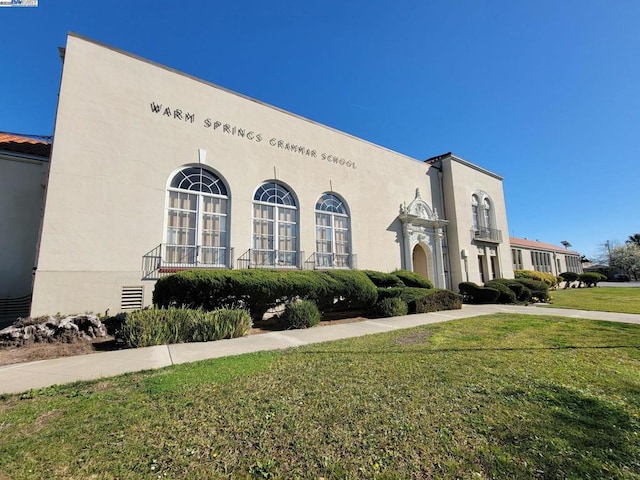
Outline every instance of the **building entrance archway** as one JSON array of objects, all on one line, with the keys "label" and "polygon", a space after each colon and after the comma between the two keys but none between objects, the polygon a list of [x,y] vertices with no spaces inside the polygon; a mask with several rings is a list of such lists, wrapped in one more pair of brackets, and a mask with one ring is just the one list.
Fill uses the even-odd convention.
[{"label": "building entrance archway", "polygon": [[422,243],[415,244],[412,254],[413,271],[418,274],[428,279],[435,284],[435,278],[433,266],[433,256],[430,248]]}]

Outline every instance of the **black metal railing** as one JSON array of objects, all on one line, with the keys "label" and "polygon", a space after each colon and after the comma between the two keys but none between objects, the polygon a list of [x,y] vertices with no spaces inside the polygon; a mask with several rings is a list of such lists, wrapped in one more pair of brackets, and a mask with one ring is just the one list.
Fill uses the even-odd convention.
[{"label": "black metal railing", "polygon": [[156,279],[164,275],[174,273],[181,270],[197,268],[232,268],[233,262],[233,248],[223,247],[214,247],[198,245],[183,245],[161,244],[145,254],[142,258],[142,267],[143,279]]},{"label": "black metal railing", "polygon": [[241,269],[246,268],[277,268],[302,269],[301,261],[305,252],[275,250],[249,249],[237,259],[237,268]]},{"label": "black metal railing", "polygon": [[357,254],[346,254],[324,253],[314,252],[304,263],[304,269],[357,269]]},{"label": "black metal railing", "polygon": [[490,228],[481,227],[483,228],[471,228],[471,240],[477,240],[486,241],[498,243],[502,242],[502,234],[501,230]]}]

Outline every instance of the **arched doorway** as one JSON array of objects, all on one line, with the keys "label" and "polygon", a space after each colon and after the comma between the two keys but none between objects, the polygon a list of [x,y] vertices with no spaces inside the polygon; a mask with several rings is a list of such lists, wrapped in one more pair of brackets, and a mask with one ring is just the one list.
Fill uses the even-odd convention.
[{"label": "arched doorway", "polygon": [[412,255],[413,271],[435,283],[435,278],[433,268],[432,252],[426,244],[422,243],[417,243],[414,248]]}]

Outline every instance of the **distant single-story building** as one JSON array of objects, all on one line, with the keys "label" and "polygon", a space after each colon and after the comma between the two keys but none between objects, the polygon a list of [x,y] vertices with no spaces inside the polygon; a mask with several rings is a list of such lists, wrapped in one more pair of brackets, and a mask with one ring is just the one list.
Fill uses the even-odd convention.
[{"label": "distant single-story building", "polygon": [[510,242],[512,258],[512,267],[514,271],[519,270],[533,270],[543,272],[551,273],[557,276],[561,273],[566,272],[582,273],[581,255],[577,252],[565,248],[542,242],[519,238],[511,237]]}]

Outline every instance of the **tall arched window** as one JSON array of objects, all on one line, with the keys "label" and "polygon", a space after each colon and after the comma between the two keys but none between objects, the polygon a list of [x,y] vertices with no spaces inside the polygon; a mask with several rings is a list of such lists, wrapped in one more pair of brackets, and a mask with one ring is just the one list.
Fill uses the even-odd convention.
[{"label": "tall arched window", "polygon": [[173,176],[168,188],[165,258],[165,264],[180,266],[229,266],[227,221],[228,209],[228,193],[224,182],[215,174],[201,167],[185,167]]},{"label": "tall arched window", "polygon": [[297,207],[295,199],[290,191],[281,184],[274,182],[268,182],[261,185],[257,190],[254,196],[253,209],[253,230],[252,263],[258,266],[285,267],[295,267],[299,265],[297,246],[298,241],[297,230]]},{"label": "tall arched window", "polygon": [[472,225],[474,230],[479,230],[479,217],[478,213],[479,207],[479,200],[477,196],[476,195],[472,195]]},{"label": "tall arched window", "polygon": [[483,201],[483,227],[489,229],[493,228],[492,227],[492,218],[491,203],[489,199],[485,198]]},{"label": "tall arched window", "polygon": [[350,236],[349,215],[344,200],[332,193],[326,193],[317,199],[315,208],[316,230],[316,266],[322,268],[351,268],[351,255]]}]

